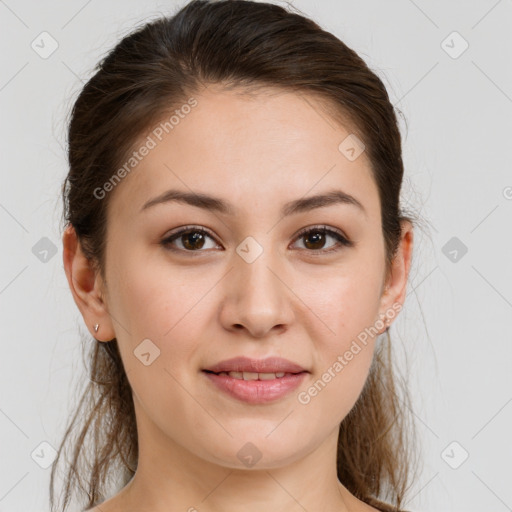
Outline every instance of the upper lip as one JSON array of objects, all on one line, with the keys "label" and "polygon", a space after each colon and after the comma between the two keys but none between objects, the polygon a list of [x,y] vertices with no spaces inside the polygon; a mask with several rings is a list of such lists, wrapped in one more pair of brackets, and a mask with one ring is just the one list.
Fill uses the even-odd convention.
[{"label": "upper lip", "polygon": [[243,372],[266,373],[277,373],[281,372],[288,373],[299,373],[307,371],[299,365],[288,360],[278,357],[270,357],[263,359],[253,359],[241,356],[222,361],[205,369],[214,373],[227,372]]}]

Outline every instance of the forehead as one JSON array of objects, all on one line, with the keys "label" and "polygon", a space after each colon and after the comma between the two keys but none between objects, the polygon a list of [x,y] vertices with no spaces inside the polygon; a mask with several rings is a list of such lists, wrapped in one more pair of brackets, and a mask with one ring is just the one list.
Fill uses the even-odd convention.
[{"label": "forehead", "polygon": [[138,212],[148,200],[171,188],[189,192],[206,193],[227,198],[239,212],[271,203],[278,209],[291,200],[337,188],[357,197],[371,216],[378,213],[378,192],[371,173],[370,163],[364,151],[355,159],[350,160],[343,151],[352,140],[351,127],[334,121],[326,112],[321,103],[312,96],[276,89],[265,89],[253,94],[241,89],[227,90],[211,84],[207,89],[193,96],[193,108],[174,106],[157,124],[142,135],[134,147],[141,147],[145,144],[151,147],[117,188],[111,201],[116,211],[125,208]]}]

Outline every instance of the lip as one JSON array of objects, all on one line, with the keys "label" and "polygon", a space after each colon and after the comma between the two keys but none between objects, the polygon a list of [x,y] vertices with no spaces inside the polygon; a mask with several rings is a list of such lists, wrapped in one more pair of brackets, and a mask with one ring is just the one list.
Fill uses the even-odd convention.
[{"label": "lip", "polygon": [[210,367],[203,369],[215,373],[235,371],[240,372],[271,373],[276,373],[280,372],[297,374],[303,372],[309,373],[306,369],[295,363],[279,357],[270,357],[259,360],[241,356],[222,361]]},{"label": "lip", "polygon": [[268,380],[247,380],[237,379],[228,375],[220,375],[203,370],[203,373],[216,387],[230,396],[240,401],[251,404],[263,404],[276,401],[284,397],[290,393],[300,385],[308,374],[308,372],[304,371],[300,373],[289,373],[282,377]]}]

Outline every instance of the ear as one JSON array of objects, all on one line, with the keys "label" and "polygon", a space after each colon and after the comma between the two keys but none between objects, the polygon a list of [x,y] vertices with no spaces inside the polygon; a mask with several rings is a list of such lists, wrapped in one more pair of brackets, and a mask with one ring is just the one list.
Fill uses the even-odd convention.
[{"label": "ear", "polygon": [[[92,336],[99,341],[109,341],[116,337],[107,307],[103,299],[104,284],[101,277],[84,254],[73,226],[69,224],[66,228],[63,235],[63,263],[68,282],[74,299]],[[99,324],[98,333],[94,329],[94,324]]]},{"label": "ear", "polygon": [[400,242],[385,284],[384,292],[381,296],[380,317],[387,326],[391,325],[393,320],[401,309],[404,303],[406,294],[406,289],[412,257],[413,245],[413,226],[409,221],[403,220],[401,224],[402,229]]}]

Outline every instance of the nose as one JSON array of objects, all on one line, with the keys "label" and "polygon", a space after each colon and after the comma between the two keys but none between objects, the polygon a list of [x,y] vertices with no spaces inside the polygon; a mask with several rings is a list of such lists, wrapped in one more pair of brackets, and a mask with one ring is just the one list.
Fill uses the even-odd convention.
[{"label": "nose", "polygon": [[233,268],[227,277],[220,317],[222,323],[225,329],[233,331],[246,329],[253,338],[261,338],[270,335],[275,329],[276,333],[286,331],[294,320],[293,300],[298,300],[287,283],[284,265],[279,263],[276,257],[272,257],[271,251],[267,249],[262,252],[254,261],[250,262],[237,254],[233,258]]}]

